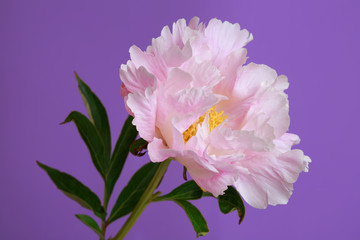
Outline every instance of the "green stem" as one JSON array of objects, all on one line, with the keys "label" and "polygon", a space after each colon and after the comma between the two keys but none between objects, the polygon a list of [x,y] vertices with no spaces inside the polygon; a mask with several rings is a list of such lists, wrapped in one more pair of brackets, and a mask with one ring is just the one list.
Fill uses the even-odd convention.
[{"label": "green stem", "polygon": [[118,233],[115,236],[112,240],[122,240],[130,230],[146,207],[150,202],[154,191],[157,187],[162,178],[166,171],[171,159],[168,159],[161,163],[160,164],[160,165],[154,176],[151,181],[147,188],[141,197],[134,210]]},{"label": "green stem", "polygon": [[[105,212],[107,211],[108,201],[109,199],[107,197],[107,191],[106,182],[105,180],[104,194],[103,201],[103,205]],[[101,233],[102,231],[103,239],[105,239],[105,237],[106,229],[108,224],[106,220],[102,220]],[[102,238],[99,239],[102,240]]]}]

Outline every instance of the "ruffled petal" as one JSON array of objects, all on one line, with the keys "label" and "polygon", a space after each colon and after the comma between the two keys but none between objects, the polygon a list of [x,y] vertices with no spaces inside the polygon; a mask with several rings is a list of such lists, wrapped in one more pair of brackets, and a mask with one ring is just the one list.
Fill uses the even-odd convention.
[{"label": "ruffled petal", "polygon": [[154,138],[148,145],[148,153],[151,161],[154,162],[161,162],[167,159],[172,157],[176,157],[177,153],[176,151],[170,149],[164,145],[163,140],[158,138]]},{"label": "ruffled petal", "polygon": [[152,141],[155,135],[156,111],[157,102],[156,99],[156,95],[151,88],[146,88],[144,94],[137,92],[128,94],[127,104],[131,110],[134,114],[134,118],[133,123],[136,127],[138,131],[140,136],[148,142]]},{"label": "ruffled petal", "polygon": [[210,135],[209,142],[212,148],[212,149],[216,149],[220,150],[220,149],[224,152],[231,150],[244,151],[256,151],[261,152],[268,151],[270,147],[264,140],[254,135],[254,133],[252,132],[241,130],[235,130],[235,131],[230,128],[226,127],[226,122],[224,122],[224,125],[221,125],[213,130]]},{"label": "ruffled petal", "polygon": [[187,63],[183,68],[184,70],[190,74],[193,78],[193,80],[192,87],[199,88],[205,88],[211,91],[214,86],[218,84],[222,79],[223,81],[223,77],[218,69],[210,62],[203,62],[199,63],[194,59],[192,60],[187,62]]},{"label": "ruffled petal", "polygon": [[189,22],[188,26],[193,30],[201,32],[203,32],[205,28],[205,25],[202,23],[200,23],[200,19],[197,17],[193,17]]},{"label": "ruffled petal", "polygon": [[146,88],[150,87],[154,89],[156,88],[156,77],[152,74],[147,71],[145,67],[141,66],[138,68],[135,67],[131,61],[129,61],[127,65],[121,65],[120,73],[120,77],[122,81],[126,86],[127,90],[132,93],[137,91],[144,92]]},{"label": "ruffled petal", "polygon": [[128,106],[127,103],[128,98],[128,94],[130,93],[124,84],[123,82],[120,88],[120,93],[121,95],[124,99],[125,107],[127,111],[130,114],[128,115],[134,116],[134,114]]},{"label": "ruffled petal", "polygon": [[187,28],[186,24],[186,20],[184,19],[180,19],[173,23],[172,30],[174,43],[181,48],[184,47],[184,43],[182,37],[184,34],[185,29]]},{"label": "ruffled petal", "polygon": [[206,160],[201,158],[195,153],[191,151],[187,151],[182,153],[182,155],[177,157],[176,160],[186,167],[189,174],[200,187],[210,192],[216,196],[223,194],[227,187],[233,183],[233,175],[224,173],[220,171],[210,164],[206,162]]},{"label": "ruffled petal", "polygon": [[219,69],[224,79],[215,87],[214,92],[221,94],[228,95],[233,91],[235,82],[236,81],[237,73],[242,66],[246,61],[247,50],[245,48],[241,48],[239,49],[234,51],[226,57],[219,67]]},{"label": "ruffled petal", "polygon": [[192,56],[192,51],[191,47],[189,43],[184,44],[181,39],[178,39],[179,31],[183,32],[185,27],[183,21],[179,20],[176,24],[175,31],[172,35],[168,26],[165,26],[162,31],[160,37],[153,39],[152,44],[152,52],[168,67],[178,67]]},{"label": "ruffled petal", "polygon": [[249,170],[249,174],[242,174],[236,182],[235,186],[247,203],[256,208],[264,209],[269,205],[286,204],[293,191],[293,184],[297,179],[300,172],[305,171],[308,165],[309,159],[308,157],[303,155],[302,151],[297,150],[293,150],[286,153],[276,156],[276,154],[271,152],[265,153],[248,153],[243,162],[243,166]]},{"label": "ruffled petal", "polygon": [[159,80],[164,81],[167,77],[167,68],[165,64],[161,58],[156,57],[153,53],[143,52],[135,45],[130,48],[129,53],[130,51],[130,56],[135,67],[139,68],[141,66],[145,67],[148,71],[156,76]]},{"label": "ruffled petal", "polygon": [[226,21],[222,22],[217,19],[212,19],[209,23],[205,30],[205,35],[208,41],[209,46],[213,53],[214,58],[214,62],[216,66],[220,66],[225,57],[233,51],[242,48],[249,42],[254,38],[252,36],[246,29],[240,30],[240,24],[232,24]]},{"label": "ruffled petal", "polygon": [[303,171],[306,172],[308,171],[308,165],[311,161],[309,157],[305,156],[301,150],[297,149],[282,153],[277,159],[276,171],[280,174],[285,181],[289,183],[295,183],[299,175],[299,173]]},{"label": "ruffled petal", "polygon": [[261,65],[253,63],[250,63],[239,70],[235,84],[233,90],[232,95],[238,99],[245,99],[251,97],[260,97],[264,92],[270,88],[275,81],[277,77],[276,71],[265,65]]},{"label": "ruffled petal", "polygon": [[193,76],[190,74],[178,68],[172,68],[169,73],[168,76],[167,81],[162,85],[164,86],[163,90],[165,95],[172,95],[184,89],[190,88],[191,84],[193,81]]},{"label": "ruffled petal", "polygon": [[180,132],[184,132],[187,128],[208,110],[222,99],[217,96],[213,94],[208,94],[205,90],[196,88],[191,88],[189,89],[185,89],[175,94],[169,98],[169,105],[173,106],[173,110],[176,114],[173,121],[175,126]]},{"label": "ruffled petal", "polygon": [[282,153],[290,151],[292,146],[300,143],[300,139],[298,135],[289,133],[284,133],[280,138],[276,139],[273,141],[276,147],[276,149]]},{"label": "ruffled petal", "polygon": [[288,130],[290,119],[288,114],[289,108],[287,96],[281,89],[286,87],[286,79],[282,76],[278,78],[276,71],[267,66],[250,63],[239,70],[232,94],[228,102],[220,105],[225,112],[229,115],[230,125],[234,128],[239,128],[250,131],[254,131],[257,136],[269,141],[281,136]]}]

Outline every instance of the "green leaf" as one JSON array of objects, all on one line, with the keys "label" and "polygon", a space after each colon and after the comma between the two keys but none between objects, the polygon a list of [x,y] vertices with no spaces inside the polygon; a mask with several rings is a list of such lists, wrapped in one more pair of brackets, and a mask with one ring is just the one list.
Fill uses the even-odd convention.
[{"label": "green leaf", "polygon": [[121,192],[113,208],[110,216],[108,222],[110,223],[121,217],[125,216],[133,210],[154,176],[160,164],[156,163],[149,162],[137,171],[132,177],[125,188]]},{"label": "green leaf", "polygon": [[76,217],[87,226],[92,229],[95,233],[99,235],[100,239],[104,240],[104,237],[97,223],[94,219],[87,215],[79,214],[78,214],[74,216],[76,216]]},{"label": "green leaf", "polygon": [[58,189],[62,191],[65,195],[79,203],[82,206],[93,211],[95,215],[103,219],[105,218],[105,212],[97,195],[94,193],[86,186],[72,176],[66,173],[62,172],[58,170],[45,165],[37,161],[37,164],[44,170],[45,170],[53,182],[54,182]]},{"label": "green leaf", "polygon": [[101,102],[97,96],[91,90],[81,79],[75,71],[75,76],[78,82],[78,86],[83,100],[87,109],[89,117],[99,132],[102,138],[104,145],[105,163],[106,171],[110,164],[111,144],[111,139],[109,122],[106,110]]},{"label": "green leaf", "polygon": [[184,209],[191,222],[196,233],[197,233],[197,237],[201,236],[205,236],[209,231],[206,220],[204,218],[199,210],[193,205],[189,202],[184,200],[175,200],[174,202]]},{"label": "green leaf", "polygon": [[208,192],[203,192],[202,197],[212,197],[216,198],[212,193]]},{"label": "green leaf", "polygon": [[91,156],[93,163],[100,174],[105,180],[105,173],[104,148],[104,144],[101,137],[99,133],[95,127],[87,117],[76,111],[72,111],[68,116],[62,124],[72,121],[74,122],[83,140],[87,146]]},{"label": "green leaf", "polygon": [[143,151],[147,149],[148,143],[147,141],[141,138],[133,142],[130,147],[130,151],[133,155],[138,156],[143,156],[146,152],[147,151]]},{"label": "green leaf", "polygon": [[136,127],[132,123],[133,117],[129,116],[125,122],[120,135],[114,149],[111,160],[111,165],[108,173],[106,187],[106,201],[108,201],[112,193],[114,187],[121,173],[129,152],[130,145],[132,144],[138,134]]},{"label": "green leaf", "polygon": [[202,198],[203,192],[199,186],[197,185],[195,181],[191,180],[191,181],[186,182],[178,187],[176,188],[168,194],[159,197],[154,200],[154,201],[173,200],[193,200]]},{"label": "green leaf", "polygon": [[234,187],[230,186],[228,188],[222,196],[221,194],[218,198],[219,207],[222,213],[226,214],[235,210],[237,210],[240,219],[239,220],[239,224],[242,222],[245,216],[245,207],[240,195],[237,190]]}]

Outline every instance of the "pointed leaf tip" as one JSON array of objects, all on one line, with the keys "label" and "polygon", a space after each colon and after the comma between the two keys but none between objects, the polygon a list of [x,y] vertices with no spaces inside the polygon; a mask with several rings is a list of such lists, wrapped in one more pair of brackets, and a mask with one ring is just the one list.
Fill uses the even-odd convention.
[{"label": "pointed leaf tip", "polygon": [[201,213],[194,205],[187,201],[183,200],[175,200],[174,202],[178,204],[181,208],[183,208],[190,220],[196,233],[197,233],[197,237],[201,236],[205,236],[209,231],[206,220],[205,219],[202,215]]},{"label": "pointed leaf tip", "polygon": [[219,207],[221,212],[225,214],[229,213],[233,211],[237,210],[239,218],[239,223],[240,225],[245,216],[245,207],[241,197],[237,190],[234,187],[230,186],[228,188],[222,196],[221,194],[218,198]]},{"label": "pointed leaf tip", "polygon": [[208,234],[208,232],[200,232],[196,234],[196,237],[199,238],[200,236],[204,236]]},{"label": "pointed leaf tip", "polygon": [[67,196],[78,203],[85,208],[89,209],[93,211],[95,215],[103,219],[105,218],[105,212],[97,195],[93,192],[86,186],[78,180],[72,176],[66,173],[50,167],[37,161],[36,161],[39,166],[46,172],[58,189],[60,190]]},{"label": "pointed leaf tip", "polygon": [[111,140],[110,127],[108,117],[106,110],[104,106],[100,100],[87,84],[75,73],[75,76],[78,82],[78,86],[80,94],[86,107],[89,117],[91,121],[96,128],[99,134],[102,139],[104,146],[105,166],[106,173],[110,164],[111,144]]},{"label": "pointed leaf tip", "polygon": [[90,154],[94,165],[104,180],[106,176],[106,171],[108,167],[108,163],[106,160],[104,143],[98,131],[91,121],[85,116],[79,112],[73,110],[64,121],[65,122],[73,121],[75,124],[81,137],[88,148]]},{"label": "pointed leaf tip", "polygon": [[70,113],[63,122],[59,123],[59,125],[63,125],[72,121],[73,120],[70,116]]}]

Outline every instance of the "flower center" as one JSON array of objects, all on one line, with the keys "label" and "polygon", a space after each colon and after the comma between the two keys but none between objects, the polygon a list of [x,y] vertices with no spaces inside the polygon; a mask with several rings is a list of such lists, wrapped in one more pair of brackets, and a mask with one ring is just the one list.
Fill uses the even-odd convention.
[{"label": "flower center", "polygon": [[206,112],[206,113],[198,118],[188,129],[184,131],[183,136],[184,142],[187,143],[190,139],[191,137],[195,136],[197,132],[197,128],[198,124],[202,124],[207,114],[209,114],[209,128],[210,132],[222,123],[227,117],[226,115],[223,115],[224,111],[219,112],[219,113],[215,110],[216,106],[215,106],[211,108]]}]

